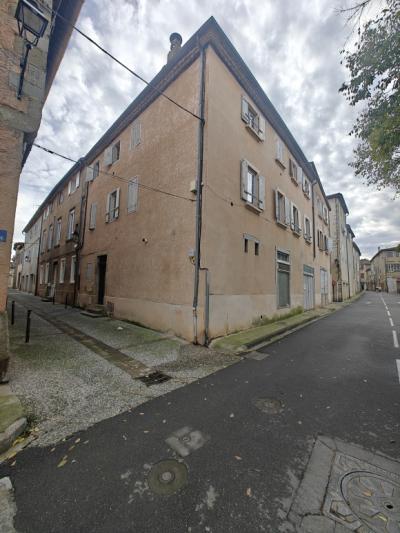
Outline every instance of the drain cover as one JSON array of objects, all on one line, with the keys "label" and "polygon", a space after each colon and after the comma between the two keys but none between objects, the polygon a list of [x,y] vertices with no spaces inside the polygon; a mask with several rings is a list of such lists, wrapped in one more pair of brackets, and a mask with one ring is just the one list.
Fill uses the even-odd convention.
[{"label": "drain cover", "polygon": [[210,437],[204,434],[198,430],[193,430],[190,426],[186,426],[179,429],[170,435],[165,441],[172,449],[183,457],[185,457],[189,455],[200,448],[208,441]]},{"label": "drain cover", "polygon": [[342,478],[341,485],[341,492],[347,504],[355,516],[372,531],[376,533],[400,533],[400,485],[389,479],[380,475],[366,471],[350,472]]},{"label": "drain cover", "polygon": [[280,400],[272,398],[260,398],[253,400],[254,405],[263,412],[267,414],[278,414],[283,411],[284,405]]},{"label": "drain cover", "polygon": [[180,490],[184,486],[186,485],[188,478],[188,471],[185,464],[172,459],[168,459],[160,462],[154,465],[148,475],[147,481],[150,489],[155,493],[162,496],[168,496],[173,494]]},{"label": "drain cover", "polygon": [[171,377],[161,372],[157,371],[156,371],[147,375],[137,378],[148,386],[159,384],[167,381],[171,379]]}]

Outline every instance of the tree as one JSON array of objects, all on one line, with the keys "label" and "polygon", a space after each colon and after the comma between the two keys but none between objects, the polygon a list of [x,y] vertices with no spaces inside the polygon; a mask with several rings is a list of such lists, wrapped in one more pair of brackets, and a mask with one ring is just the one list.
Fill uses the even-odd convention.
[{"label": "tree", "polygon": [[[342,50],[344,62],[350,73],[350,81],[343,84],[340,90],[354,107],[358,103],[364,104],[349,135],[354,135],[359,141],[354,151],[354,160],[350,164],[355,170],[355,174],[365,180],[368,185],[372,185],[379,189],[387,187],[395,189],[396,196],[400,194],[400,0],[387,0],[385,8],[374,18],[365,24],[363,30],[358,28],[357,43],[354,51]],[[360,14],[369,0],[352,8],[351,18],[356,14]]]}]

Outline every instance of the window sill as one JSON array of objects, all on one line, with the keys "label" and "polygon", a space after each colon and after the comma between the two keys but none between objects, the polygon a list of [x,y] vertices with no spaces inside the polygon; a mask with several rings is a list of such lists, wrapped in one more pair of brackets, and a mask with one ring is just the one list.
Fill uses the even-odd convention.
[{"label": "window sill", "polygon": [[311,245],[312,242],[311,238],[309,238],[305,237],[305,242],[309,245]]},{"label": "window sill", "polygon": [[304,196],[308,199],[310,199],[310,194],[304,191],[303,192]]},{"label": "window sill", "polygon": [[301,235],[301,232],[294,230],[292,230],[292,232],[298,239]]},{"label": "window sill", "polygon": [[297,179],[293,176],[291,176],[291,179],[293,183],[297,186],[299,186],[299,183]]},{"label": "window sill", "polygon": [[283,228],[283,229],[287,229],[288,225],[287,227],[287,224],[279,220],[276,220],[277,225]]},{"label": "window sill", "polygon": [[276,163],[283,169],[286,169],[286,167],[284,163],[280,160],[276,158],[275,159]]},{"label": "window sill", "polygon": [[250,124],[246,123],[246,128],[250,133],[254,135],[259,142],[264,142],[264,138],[260,136],[260,131],[258,131],[251,126]]},{"label": "window sill", "polygon": [[254,213],[260,214],[262,211],[263,210],[259,208],[253,204],[246,202],[245,207],[250,210],[256,212]]}]

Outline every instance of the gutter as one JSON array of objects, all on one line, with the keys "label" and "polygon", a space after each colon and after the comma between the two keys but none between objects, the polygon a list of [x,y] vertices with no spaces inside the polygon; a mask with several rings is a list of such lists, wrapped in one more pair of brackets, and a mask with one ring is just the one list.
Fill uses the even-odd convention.
[{"label": "gutter", "polygon": [[206,57],[204,48],[202,46],[200,56],[201,65],[200,84],[200,119],[198,128],[198,157],[197,166],[196,189],[195,234],[195,262],[193,304],[193,340],[194,344],[198,344],[198,307],[199,285],[199,280],[201,260],[201,240],[202,218],[202,200],[203,180],[204,158],[204,129],[205,121],[204,117],[205,99],[205,77]]}]

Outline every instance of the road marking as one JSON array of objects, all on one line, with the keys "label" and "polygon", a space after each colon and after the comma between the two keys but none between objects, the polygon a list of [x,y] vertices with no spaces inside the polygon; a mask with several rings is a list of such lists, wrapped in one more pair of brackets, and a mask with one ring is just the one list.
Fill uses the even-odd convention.
[{"label": "road marking", "polygon": [[394,326],[394,324],[392,318],[389,318],[390,324],[393,328]]},{"label": "road marking", "polygon": [[399,383],[400,381],[400,361],[398,358],[396,361],[398,374],[399,378]]},{"label": "road marking", "polygon": [[394,330],[392,330],[394,346],[395,348],[399,348],[399,344],[397,336],[397,332]]}]

